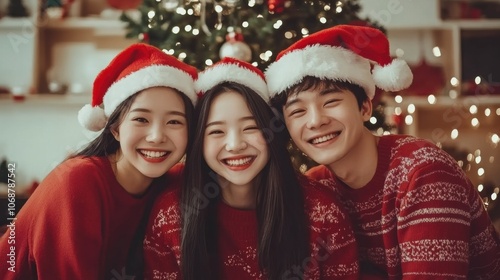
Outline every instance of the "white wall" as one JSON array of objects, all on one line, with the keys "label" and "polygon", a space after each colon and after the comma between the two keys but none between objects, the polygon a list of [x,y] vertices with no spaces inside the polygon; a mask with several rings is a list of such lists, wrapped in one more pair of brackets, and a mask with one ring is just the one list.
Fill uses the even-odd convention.
[{"label": "white wall", "polygon": [[29,100],[22,102],[14,102],[9,99],[0,99],[0,158],[5,158],[10,162],[16,163],[16,186],[19,191],[34,180],[41,180],[59,163],[70,153],[89,142],[95,134],[86,131],[80,126],[77,120],[77,113],[84,103],[76,102],[57,102],[45,101],[41,102]]}]

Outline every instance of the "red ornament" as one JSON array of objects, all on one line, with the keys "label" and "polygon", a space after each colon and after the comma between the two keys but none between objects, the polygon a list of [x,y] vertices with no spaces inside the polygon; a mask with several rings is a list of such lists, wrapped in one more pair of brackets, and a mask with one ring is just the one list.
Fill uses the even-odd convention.
[{"label": "red ornament", "polygon": [[138,38],[141,42],[148,43],[150,38],[148,33],[140,33],[138,36]]},{"label": "red ornament", "polygon": [[279,13],[283,12],[285,8],[285,2],[286,4],[287,0],[268,0],[268,6],[269,12],[274,13]]},{"label": "red ornament", "polygon": [[116,9],[123,10],[135,9],[144,1],[140,0],[107,0],[107,1],[109,5],[110,6]]},{"label": "red ornament", "polygon": [[244,42],[244,38],[242,33],[238,32],[230,31],[226,36],[226,41],[221,47],[219,53],[220,58],[231,57],[239,59],[247,62],[251,62],[250,61],[252,57],[252,52],[250,47]]}]

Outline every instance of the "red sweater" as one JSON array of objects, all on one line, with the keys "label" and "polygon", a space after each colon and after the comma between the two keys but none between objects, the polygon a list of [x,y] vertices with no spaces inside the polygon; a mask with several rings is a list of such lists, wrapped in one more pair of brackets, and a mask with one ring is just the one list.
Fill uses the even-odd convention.
[{"label": "red sweater", "polygon": [[500,279],[500,242],[479,196],[476,190],[454,159],[433,144],[426,141],[407,136],[397,135],[388,135],[380,138],[378,146],[378,160],[376,173],[370,182],[361,189],[352,189],[334,178],[325,166],[319,166],[308,171],[308,175],[332,187],[338,192],[350,214],[359,246],[362,271],[379,271],[388,279]]},{"label": "red sweater", "polygon": [[[89,158],[76,158],[65,161],[53,170],[42,182],[20,211],[15,222],[15,244],[8,244],[8,237],[11,233],[9,229],[0,241],[0,279],[38,279],[42,280],[95,279],[125,279],[125,264],[131,242],[148,203],[151,203],[152,196],[155,192],[151,189],[142,198],[136,198],[126,192],[116,180],[110,164],[106,157],[93,157]],[[15,267],[11,268],[8,255],[11,246],[15,246]],[[12,273],[9,268],[16,271]]]},{"label": "red sweater", "polygon": [[[292,269],[286,279],[358,279],[358,268],[357,249],[351,226],[347,219],[347,215],[339,206],[339,202],[334,199],[333,193],[322,185],[308,181],[304,179],[305,208],[309,219],[311,258],[303,261],[302,266]],[[219,202],[217,212],[218,236],[218,272],[222,279],[235,280],[247,280],[265,279],[263,273],[259,267],[257,253],[257,223],[256,210],[241,210],[228,206],[223,202]],[[145,270],[145,279],[180,279],[180,212],[179,205],[180,189],[170,189],[159,196],[154,205],[146,232],[144,244]]]}]

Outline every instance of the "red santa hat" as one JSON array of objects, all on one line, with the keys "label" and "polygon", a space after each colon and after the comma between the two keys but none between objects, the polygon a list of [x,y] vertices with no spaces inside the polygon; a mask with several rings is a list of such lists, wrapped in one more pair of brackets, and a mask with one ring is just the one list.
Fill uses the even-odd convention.
[{"label": "red santa hat", "polygon": [[201,95],[205,94],[206,91],[219,84],[225,82],[233,82],[241,84],[255,91],[267,102],[269,101],[269,95],[264,74],[261,70],[246,62],[230,57],[226,57],[205,70],[199,73],[197,80],[195,82],[195,90]]},{"label": "red santa hat", "polygon": [[81,125],[92,131],[98,131],[104,128],[108,118],[120,104],[129,97],[136,93],[148,88],[161,86],[173,88],[185,94],[194,103],[197,97],[194,88],[194,81],[197,76],[197,69],[180,61],[175,57],[168,55],[157,48],[146,44],[138,43],[130,46],[121,52],[112,60],[108,66],[99,73],[94,82],[91,103],[84,106],[78,113],[78,119]]},{"label": "red santa hat", "polygon": [[[315,33],[298,41],[278,54],[276,61],[269,66],[265,73],[271,97],[301,82],[304,77],[309,76],[338,81],[344,81],[359,85],[363,88],[370,99],[374,98],[375,86],[386,91],[398,91],[409,87],[412,82],[413,76],[409,67],[405,61],[398,59],[392,59],[389,52],[389,43],[386,37],[380,30],[365,26],[339,25]],[[372,70],[371,64],[375,65]]]}]

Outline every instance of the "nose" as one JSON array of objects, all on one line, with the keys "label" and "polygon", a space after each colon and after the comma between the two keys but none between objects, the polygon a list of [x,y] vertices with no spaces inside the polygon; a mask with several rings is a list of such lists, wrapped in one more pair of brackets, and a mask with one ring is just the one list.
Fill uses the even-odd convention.
[{"label": "nose", "polygon": [[226,142],[226,150],[230,152],[237,152],[246,149],[248,145],[244,138],[239,134],[241,133],[233,132],[228,134]]},{"label": "nose", "polygon": [[147,136],[146,139],[147,142],[152,143],[161,143],[166,141],[167,135],[166,137],[165,127],[161,124],[156,124],[151,126]]},{"label": "nose", "polygon": [[316,129],[329,122],[329,118],[324,115],[319,109],[315,108],[309,110],[309,114],[306,126],[309,129]]}]

